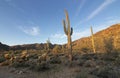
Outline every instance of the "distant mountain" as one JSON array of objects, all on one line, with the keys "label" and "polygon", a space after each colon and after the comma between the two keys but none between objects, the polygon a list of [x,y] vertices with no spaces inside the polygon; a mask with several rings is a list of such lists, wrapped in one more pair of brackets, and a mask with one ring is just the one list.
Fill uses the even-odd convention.
[{"label": "distant mountain", "polygon": [[[107,39],[112,38],[112,43],[113,41],[112,45],[113,44],[115,48],[120,50],[120,24],[116,24],[114,25],[113,25],[106,29],[100,31],[94,34],[95,46],[95,47],[97,51],[101,51],[101,53],[104,49],[104,39],[105,39],[109,40]],[[37,44],[39,43],[32,44],[18,45],[14,46],[10,46],[0,43],[0,51],[3,50],[22,50],[29,49],[27,50],[33,49],[38,50],[42,50],[46,49],[46,43]],[[79,51],[84,50],[92,51],[91,36],[87,37],[81,38],[72,42],[73,49],[75,52],[75,50]],[[58,44],[54,44],[54,45],[50,43],[50,49],[52,49]],[[62,45],[58,45],[61,47],[62,47]]]},{"label": "distant mountain", "polygon": [[[112,42],[114,43],[112,43],[116,49],[120,49],[120,24],[117,24],[113,25],[106,29],[100,31],[94,34],[94,38],[96,50],[98,51],[102,51],[104,48],[104,39],[109,40],[107,39],[112,38]],[[87,37],[85,37],[74,41],[73,44],[73,49],[78,49],[87,48],[88,50],[92,50],[92,46],[91,42],[92,44],[91,40],[91,36]]]},{"label": "distant mountain", "polygon": [[5,44],[2,44],[0,41],[0,51],[2,51],[9,50],[9,46]]},{"label": "distant mountain", "polygon": [[[42,43],[38,44],[40,43],[36,43],[34,44],[26,44],[22,45],[10,46],[10,49],[13,50],[26,50],[24,49],[31,50],[32,48],[32,50],[36,49],[34,50],[44,50],[48,47],[45,46],[48,44],[44,43]],[[52,49],[58,44],[51,44],[50,42],[49,46],[50,44],[50,49]]]}]

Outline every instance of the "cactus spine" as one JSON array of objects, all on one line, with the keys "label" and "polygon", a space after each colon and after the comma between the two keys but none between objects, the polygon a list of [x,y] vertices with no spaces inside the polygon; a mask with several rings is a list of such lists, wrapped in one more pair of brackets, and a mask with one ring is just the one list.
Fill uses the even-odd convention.
[{"label": "cactus spine", "polygon": [[67,10],[65,10],[66,20],[67,21],[63,20],[64,31],[67,37],[68,43],[67,42],[67,46],[69,53],[69,58],[71,62],[72,60],[72,41],[71,36],[73,32],[73,28],[71,27],[70,26],[70,22]]},{"label": "cactus spine", "polygon": [[94,39],[92,26],[91,26],[90,30],[91,28],[91,35],[92,39],[91,37],[92,41],[93,52],[96,53],[95,44]]}]

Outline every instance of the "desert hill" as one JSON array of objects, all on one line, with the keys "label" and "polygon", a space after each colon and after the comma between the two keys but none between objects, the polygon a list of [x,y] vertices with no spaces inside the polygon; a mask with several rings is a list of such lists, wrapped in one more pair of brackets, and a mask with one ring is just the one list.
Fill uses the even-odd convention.
[{"label": "desert hill", "polygon": [[[98,51],[102,51],[103,48],[105,43],[104,44],[105,40],[106,40],[106,41],[110,39],[112,39],[112,43],[110,44],[114,44],[113,45],[116,49],[120,49],[120,24],[117,24],[113,25],[106,29],[100,31],[94,34],[94,38],[96,50]],[[80,49],[87,48],[89,50],[93,49],[92,48],[91,36],[87,37],[85,37],[77,40],[73,42],[73,49]]]}]

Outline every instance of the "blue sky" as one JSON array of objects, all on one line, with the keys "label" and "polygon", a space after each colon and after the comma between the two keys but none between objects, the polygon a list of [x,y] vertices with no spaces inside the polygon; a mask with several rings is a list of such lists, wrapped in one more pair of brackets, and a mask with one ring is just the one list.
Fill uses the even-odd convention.
[{"label": "blue sky", "polygon": [[0,0],[0,42],[10,45],[26,44],[37,43],[45,43],[48,38],[49,38],[52,43],[61,44],[65,43],[67,42],[66,37],[64,34],[62,22],[63,19],[65,19],[64,9],[68,9],[66,10],[68,11],[71,24],[71,28],[72,26],[74,31],[72,37],[72,39],[73,41],[82,37],[89,36],[90,34],[90,26],[94,26],[93,27],[94,32],[96,32],[103,29],[108,27],[113,24],[118,23],[120,23],[120,0]]}]

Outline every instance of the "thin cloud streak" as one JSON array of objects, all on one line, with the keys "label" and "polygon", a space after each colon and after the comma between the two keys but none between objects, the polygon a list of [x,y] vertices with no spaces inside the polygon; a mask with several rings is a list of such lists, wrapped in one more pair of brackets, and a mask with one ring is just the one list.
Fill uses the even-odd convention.
[{"label": "thin cloud streak", "polygon": [[86,1],[87,0],[82,0],[79,6],[76,11],[75,16],[78,16],[83,6],[85,5]]},{"label": "thin cloud streak", "polygon": [[117,0],[105,0],[99,7],[90,14],[86,20],[87,21],[93,18],[98,14],[109,5],[115,1]]},{"label": "thin cloud streak", "polygon": [[79,26],[81,24],[86,22],[90,20],[96,16],[98,14],[109,5],[117,0],[106,0],[96,9],[85,19],[76,24],[75,27]]}]

